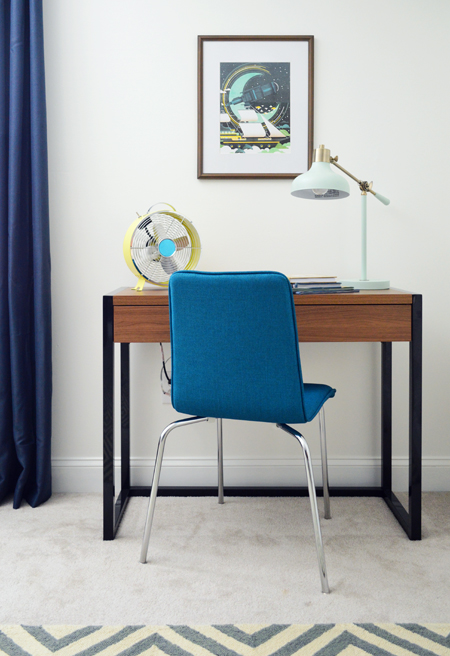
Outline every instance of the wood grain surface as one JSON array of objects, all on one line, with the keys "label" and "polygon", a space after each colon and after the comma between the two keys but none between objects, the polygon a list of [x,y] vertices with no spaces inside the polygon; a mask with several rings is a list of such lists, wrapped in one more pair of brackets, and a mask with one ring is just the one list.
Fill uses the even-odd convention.
[{"label": "wood grain surface", "polygon": [[[411,341],[411,315],[412,293],[395,290],[381,290],[354,294],[300,295],[294,297],[300,342],[372,342]],[[114,341],[127,343],[170,342],[168,294],[166,289],[139,292],[126,288],[112,293],[114,306]]]}]

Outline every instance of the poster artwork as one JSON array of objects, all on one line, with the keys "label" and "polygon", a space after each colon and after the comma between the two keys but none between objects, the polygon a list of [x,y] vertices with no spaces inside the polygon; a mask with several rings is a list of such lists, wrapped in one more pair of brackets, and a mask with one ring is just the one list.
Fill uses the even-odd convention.
[{"label": "poster artwork", "polygon": [[277,153],[289,154],[291,141],[290,130],[290,63],[224,63],[220,62],[220,153],[226,155],[234,154]]}]

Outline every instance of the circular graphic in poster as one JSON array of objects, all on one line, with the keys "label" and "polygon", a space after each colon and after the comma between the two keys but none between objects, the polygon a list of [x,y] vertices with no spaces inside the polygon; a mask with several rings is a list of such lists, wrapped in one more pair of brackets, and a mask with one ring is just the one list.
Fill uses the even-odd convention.
[{"label": "circular graphic in poster", "polygon": [[289,152],[290,146],[290,63],[226,63],[220,62],[221,85],[220,92],[220,146],[222,154],[283,153]]}]

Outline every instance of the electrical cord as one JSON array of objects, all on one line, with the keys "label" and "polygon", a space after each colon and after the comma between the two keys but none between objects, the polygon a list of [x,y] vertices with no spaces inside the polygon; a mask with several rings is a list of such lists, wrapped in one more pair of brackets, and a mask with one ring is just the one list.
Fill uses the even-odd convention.
[{"label": "electrical cord", "polygon": [[[170,391],[171,379],[167,370],[166,363],[168,364],[172,357],[169,357],[166,362],[162,343],[160,343],[161,352],[162,360],[162,366],[160,374],[160,379],[162,392],[166,395],[170,395]],[[165,378],[169,387],[169,390],[164,389],[163,380],[163,374]]]}]

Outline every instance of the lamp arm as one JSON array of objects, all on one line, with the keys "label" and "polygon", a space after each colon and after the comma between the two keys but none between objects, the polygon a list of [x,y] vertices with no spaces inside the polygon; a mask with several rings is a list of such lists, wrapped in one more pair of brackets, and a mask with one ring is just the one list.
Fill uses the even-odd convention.
[{"label": "lamp arm", "polygon": [[348,176],[354,180],[361,187],[362,184],[368,184],[363,182],[357,178],[339,164],[337,163],[338,159],[337,155],[336,157],[330,157],[330,163],[331,163],[338,168]]},{"label": "lamp arm", "polygon": [[390,200],[380,194],[373,191],[372,186],[373,182],[362,181],[357,178],[339,164],[337,162],[339,157],[330,157],[330,163],[331,163],[356,182],[359,186],[362,194],[367,194],[368,191],[375,196],[379,200],[386,205],[390,204]]}]

